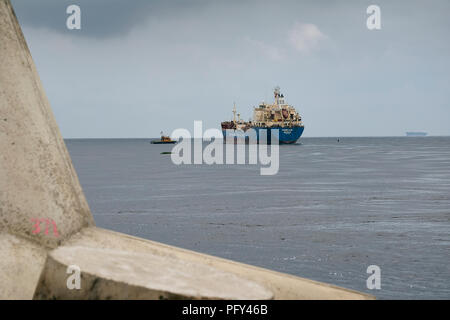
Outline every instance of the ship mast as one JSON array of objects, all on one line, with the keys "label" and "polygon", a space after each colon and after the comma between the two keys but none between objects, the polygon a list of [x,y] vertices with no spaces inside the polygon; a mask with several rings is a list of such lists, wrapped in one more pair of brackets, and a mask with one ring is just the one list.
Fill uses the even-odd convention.
[{"label": "ship mast", "polygon": [[234,102],[233,113],[233,122],[236,123],[236,111],[237,113],[236,109],[236,105]]},{"label": "ship mast", "polygon": [[274,91],[275,105],[277,105],[278,107],[279,103],[280,91],[280,87],[278,86],[276,87],[275,87]]}]

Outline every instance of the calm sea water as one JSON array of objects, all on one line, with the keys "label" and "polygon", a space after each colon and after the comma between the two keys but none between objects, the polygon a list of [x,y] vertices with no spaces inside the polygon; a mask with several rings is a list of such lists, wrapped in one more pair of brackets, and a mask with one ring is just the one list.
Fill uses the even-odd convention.
[{"label": "calm sea water", "polygon": [[[280,146],[280,170],[276,176],[260,176],[259,166],[251,165],[191,165],[175,166],[169,156],[160,153],[172,149],[173,145],[152,145],[145,139],[115,140],[70,140],[66,141],[81,182],[98,226],[157,241],[370,293],[381,299],[450,299],[450,137],[433,137],[417,138],[406,137],[402,138],[341,138],[339,143],[335,138],[301,138],[301,144]],[[369,290],[366,286],[368,265],[378,265],[381,269],[381,290]]]}]

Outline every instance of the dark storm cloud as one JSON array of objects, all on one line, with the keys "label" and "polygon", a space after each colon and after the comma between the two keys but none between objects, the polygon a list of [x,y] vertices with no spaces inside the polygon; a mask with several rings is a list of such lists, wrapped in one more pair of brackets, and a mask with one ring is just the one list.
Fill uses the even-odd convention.
[{"label": "dark storm cloud", "polygon": [[[129,30],[143,22],[151,16],[162,17],[172,14],[185,9],[194,9],[198,6],[205,5],[209,1],[199,0],[190,1],[174,0],[134,0],[130,1],[118,0],[41,0],[37,1],[31,0],[11,0],[19,20],[22,26],[37,27],[44,27],[61,33],[70,32],[66,27],[66,20],[68,16],[65,9],[70,5],[74,4],[80,6],[82,19],[82,31],[77,33],[79,36],[102,37],[108,37],[127,33]],[[71,36],[76,33],[71,32]]]}]

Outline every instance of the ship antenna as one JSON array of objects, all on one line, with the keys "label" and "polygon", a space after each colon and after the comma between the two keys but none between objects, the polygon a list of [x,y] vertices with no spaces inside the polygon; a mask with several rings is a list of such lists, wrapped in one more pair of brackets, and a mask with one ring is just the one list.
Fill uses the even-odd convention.
[{"label": "ship antenna", "polygon": [[275,103],[278,107],[279,102],[278,100],[280,96],[280,87],[278,86],[274,88],[274,95],[275,99]]}]

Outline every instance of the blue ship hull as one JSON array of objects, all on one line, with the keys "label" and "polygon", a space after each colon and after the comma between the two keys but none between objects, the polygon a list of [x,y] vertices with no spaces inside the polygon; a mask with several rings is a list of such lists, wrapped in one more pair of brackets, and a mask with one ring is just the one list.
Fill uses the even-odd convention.
[{"label": "blue ship hull", "polygon": [[[271,134],[272,134],[271,130],[278,130],[279,144],[291,144],[296,143],[301,136],[304,130],[304,126],[300,126],[296,127],[291,127],[287,128],[277,127],[268,128],[264,127],[252,127],[256,131],[257,137],[257,141],[259,144],[260,136],[260,130],[266,130],[267,134],[267,143],[270,144],[271,142]],[[248,142],[248,137],[245,137],[245,132],[237,130],[235,133],[233,129],[232,133],[234,133],[238,137],[234,139],[236,140],[245,139],[246,142]],[[227,136],[226,130],[222,130],[223,135],[225,140]]]}]

